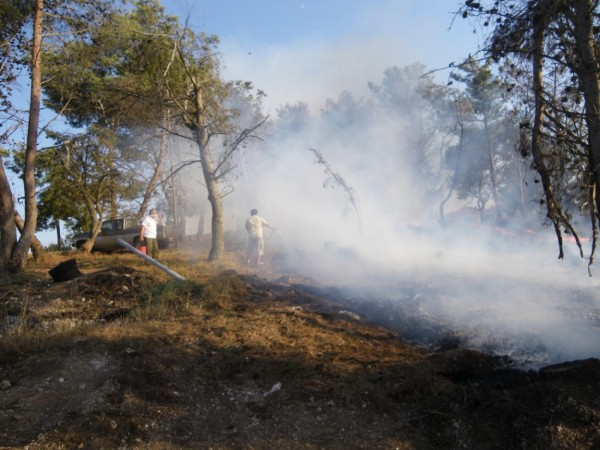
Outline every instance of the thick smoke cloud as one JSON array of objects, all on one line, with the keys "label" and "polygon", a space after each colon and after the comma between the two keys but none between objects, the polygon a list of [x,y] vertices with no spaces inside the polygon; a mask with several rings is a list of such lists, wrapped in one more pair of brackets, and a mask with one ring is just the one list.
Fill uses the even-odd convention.
[{"label": "thick smoke cloud", "polygon": [[[232,79],[251,79],[257,88],[266,90],[265,110],[275,122],[275,131],[267,134],[264,145],[246,148],[237,162],[239,170],[234,193],[224,198],[226,227],[243,239],[243,222],[252,207],[280,230],[274,234],[267,230],[266,256],[324,285],[341,287],[349,298],[361,298],[365,305],[389,303],[389,325],[402,322],[410,314],[420,320],[434,322],[458,336],[464,346],[513,357],[524,368],[573,359],[599,356],[600,301],[596,295],[598,274],[588,278],[586,265],[569,242],[565,261],[557,261],[557,244],[551,231],[543,225],[543,213],[526,223],[512,223],[503,230],[496,230],[492,221],[481,223],[470,219],[442,229],[439,224],[438,208],[443,195],[438,189],[446,180],[435,144],[428,149],[435,178],[425,180],[416,163],[414,144],[420,137],[407,114],[391,116],[375,106],[367,82],[377,82],[392,60],[424,60],[435,68],[441,65],[426,58],[442,53],[442,65],[458,59],[465,53],[448,43],[448,18],[439,26],[427,26],[410,40],[378,35],[324,42],[319,33],[301,40],[249,48],[246,43],[224,39],[225,73]],[[363,108],[359,115],[338,128],[322,124],[322,111],[327,109],[326,99],[336,99],[348,89]],[[278,108],[304,100],[311,118],[300,131],[287,129],[278,123]],[[352,187],[359,211],[358,217],[345,191],[328,179],[310,148],[318,149],[333,169]],[[189,188],[190,200],[202,200],[197,207],[208,210],[197,182]],[[465,206],[454,199],[447,207],[447,212]],[[537,201],[531,192],[526,201]],[[403,15],[387,14],[392,19]],[[197,173],[185,179],[197,179]],[[361,315],[369,316],[367,307]]]},{"label": "thick smoke cloud", "polygon": [[[371,294],[373,300],[389,302],[390,309],[437,323],[459,337],[463,346],[512,357],[520,367],[535,367],[567,360],[600,356],[598,345],[600,303],[596,294],[597,278],[587,276],[586,262],[569,246],[565,261],[556,261],[557,245],[551,231],[542,225],[542,215],[521,226],[513,223],[509,230],[497,230],[493,223],[470,221],[445,228],[439,227],[437,210],[441,196],[423,196],[423,186],[403,155],[410,150],[397,145],[405,140],[410,143],[410,128],[399,129],[398,124],[381,117],[375,120],[347,125],[336,134],[314,122],[300,133],[281,134],[264,148],[245,153],[241,187],[226,201],[228,210],[233,211],[231,226],[240,228],[250,208],[254,207],[280,230],[267,240],[267,252],[290,269],[324,284],[341,287],[347,292],[359,288],[367,305]],[[334,183],[324,188],[327,175],[309,148],[318,148],[333,169],[351,186],[358,203],[360,218],[355,214],[346,191]],[[408,299],[403,294],[407,282],[416,289],[417,308],[411,296],[412,309],[398,309],[398,304]],[[348,130],[361,130],[348,139],[341,135]],[[524,231],[533,223],[538,223],[533,234]],[[378,117],[379,112],[373,108],[372,115]]]}]

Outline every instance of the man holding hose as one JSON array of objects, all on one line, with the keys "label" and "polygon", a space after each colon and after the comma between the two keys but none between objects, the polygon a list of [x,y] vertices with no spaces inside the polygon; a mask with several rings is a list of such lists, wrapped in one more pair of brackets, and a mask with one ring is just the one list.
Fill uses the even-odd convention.
[{"label": "man holding hose", "polygon": [[250,217],[246,220],[245,227],[248,233],[247,262],[249,265],[254,259],[258,264],[262,264],[262,258],[264,255],[264,249],[263,226],[276,231],[275,227],[271,226],[265,219],[259,216],[257,209],[252,209],[250,212]]}]

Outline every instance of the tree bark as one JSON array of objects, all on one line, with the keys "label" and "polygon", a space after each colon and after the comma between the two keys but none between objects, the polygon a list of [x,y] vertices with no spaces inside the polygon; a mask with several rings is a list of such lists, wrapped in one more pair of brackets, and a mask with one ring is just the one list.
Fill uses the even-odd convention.
[{"label": "tree bark", "polygon": [[[593,5],[591,0],[574,0],[574,18],[576,45],[578,52],[577,68],[585,101],[585,118],[588,130],[589,145],[588,150],[588,158],[595,188],[595,192],[599,192],[600,184],[600,88],[599,59],[594,39],[593,26]],[[600,212],[600,196],[595,195],[595,210]]]},{"label": "tree bark", "polygon": [[[31,248],[32,255],[34,260],[39,261],[43,257],[44,251],[43,246],[39,239],[34,235],[32,239]],[[16,210],[14,213],[14,218],[16,226],[20,233],[23,233],[24,227],[24,221],[20,214]]]},{"label": "tree bark", "polygon": [[576,51],[575,56],[576,60],[575,69],[579,77],[585,103],[585,119],[588,131],[588,144],[587,153],[593,184],[590,196],[593,202],[591,208],[593,240],[591,253],[588,267],[593,265],[598,237],[598,213],[600,209],[600,199],[597,193],[600,187],[600,81],[599,66],[600,60],[594,37],[594,2],[590,0],[573,0],[573,15],[572,19],[576,44]]},{"label": "tree bark", "polygon": [[496,225],[502,225],[504,217],[500,203],[500,199],[498,193],[497,173],[494,158],[494,153],[490,132],[488,120],[488,114],[486,110],[484,113],[484,129],[486,138],[487,152],[488,163],[490,172],[490,176],[492,195],[496,212]]},{"label": "tree bark", "polygon": [[103,220],[103,216],[101,211],[95,206],[94,201],[90,197],[86,195],[85,201],[89,214],[90,214],[91,226],[90,236],[79,249],[82,253],[88,254],[91,253],[96,238],[100,233]]},{"label": "tree bark", "polygon": [[55,225],[57,236],[57,249],[59,252],[62,251],[62,239],[61,234],[60,219],[56,219],[55,217]]},{"label": "tree bark", "polygon": [[214,171],[213,164],[208,144],[208,131],[205,125],[206,118],[203,115],[203,100],[201,88],[196,84],[194,93],[196,105],[195,126],[195,136],[198,147],[201,164],[204,178],[208,192],[208,199],[212,210],[211,233],[211,247],[208,258],[209,261],[218,261],[224,256],[224,236],[223,213],[222,200],[219,192],[217,180]]},{"label": "tree bark", "polygon": [[[162,172],[168,149],[168,128],[169,130],[168,117],[169,112],[168,109],[163,111],[162,115],[163,125],[163,130],[161,134],[161,142],[153,174],[147,186],[142,202],[138,211],[138,219],[141,219],[142,217],[148,209],[152,196],[161,178]],[[172,218],[176,221],[176,216]]]},{"label": "tree bark", "polygon": [[13,198],[9,182],[1,158],[0,160],[0,272],[7,272],[9,263],[17,240],[16,235],[16,226],[14,218],[14,205]]},{"label": "tree bark", "polygon": [[445,214],[444,209],[446,204],[451,198],[455,190],[458,178],[458,172],[461,165],[463,153],[464,131],[464,103],[462,97],[458,93],[458,97],[455,101],[457,108],[456,116],[457,118],[457,124],[459,129],[457,146],[458,152],[454,169],[454,173],[452,175],[452,180],[448,191],[446,195],[439,204],[439,220],[442,227],[446,226]]},{"label": "tree bark", "polygon": [[25,267],[30,246],[33,239],[36,227],[37,213],[35,178],[34,173],[38,134],[41,100],[41,64],[42,24],[44,4],[44,0],[36,0],[34,9],[31,72],[31,87],[29,111],[27,139],[25,153],[25,164],[23,177],[24,183],[25,207],[25,220],[22,233],[15,247],[8,267],[11,272],[16,273],[23,271]]},{"label": "tree bark", "polygon": [[549,172],[544,162],[544,156],[542,148],[542,126],[546,110],[546,106],[543,100],[543,95],[544,90],[543,77],[544,36],[548,23],[548,17],[546,5],[542,1],[542,5],[535,16],[534,23],[532,56],[533,74],[533,89],[535,97],[535,103],[534,122],[532,132],[532,154],[535,167],[541,179],[546,201],[547,216],[553,223],[559,246],[559,259],[563,259],[564,255],[562,234],[559,221],[560,212],[554,196]]}]

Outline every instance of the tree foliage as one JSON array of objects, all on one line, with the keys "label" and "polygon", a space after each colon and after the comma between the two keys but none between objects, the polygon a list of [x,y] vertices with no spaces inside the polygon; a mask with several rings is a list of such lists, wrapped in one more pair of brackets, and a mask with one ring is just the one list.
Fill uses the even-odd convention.
[{"label": "tree foliage", "polygon": [[[539,175],[544,191],[544,198],[540,201],[546,205],[547,216],[554,226],[559,246],[559,258],[563,258],[563,231],[574,236],[583,257],[581,242],[573,222],[574,206],[588,212],[592,231],[592,250],[589,261],[593,263],[597,239],[600,201],[597,195],[600,182],[600,71],[598,30],[600,25],[597,0],[577,0],[570,2],[559,0],[520,0],[481,2],[467,0],[462,10],[463,17],[479,17],[484,25],[491,27],[486,49],[487,53],[498,61],[511,57],[528,63],[526,67],[530,74],[530,87],[533,93],[534,105],[531,120],[523,122],[522,127],[530,130],[531,136],[530,144],[532,163]],[[578,192],[573,190],[574,180],[579,186]]]},{"label": "tree foliage", "polygon": [[[174,55],[170,40],[178,25],[176,19],[165,15],[162,7],[157,1],[141,0],[133,3],[132,10],[113,8],[97,18],[86,31],[58,48],[49,48],[45,90],[50,108],[62,114],[75,129],[86,129],[102,143],[104,163],[96,176],[101,176],[107,188],[102,191],[106,199],[96,198],[93,208],[89,202],[86,208],[93,235],[93,225],[109,214],[114,217],[121,214],[144,192],[136,215],[141,216],[147,208],[160,182],[167,150],[164,134],[167,127],[168,105],[162,103],[160,94],[164,81],[164,75]],[[58,148],[67,149],[69,145],[57,143]],[[92,242],[82,250],[91,248]]]},{"label": "tree foliage", "polygon": [[[314,118],[305,103],[281,106],[272,138],[314,138],[320,134],[330,136],[335,160],[361,170],[369,157],[382,159],[370,165],[382,171],[372,184],[387,189],[414,188],[414,203],[431,206],[439,199],[441,221],[445,204],[454,196],[484,212],[494,207],[498,224],[513,215],[527,213],[527,195],[536,195],[557,235],[561,259],[563,233],[572,234],[580,245],[576,214],[589,215],[593,237],[592,264],[599,221],[600,200],[596,194],[600,185],[600,82],[598,1],[514,0],[480,2],[466,0],[461,9],[463,17],[477,17],[490,31],[483,60],[469,59],[454,68],[448,86],[437,83],[421,64],[386,69],[380,81],[369,83],[371,98],[359,98],[344,90],[335,99],[324,99],[324,106]],[[193,178],[199,187],[196,196],[207,196],[212,212],[210,261],[220,260],[224,250],[223,197],[233,192],[241,150],[262,138],[258,133],[267,122],[260,107],[263,93],[247,82],[222,80],[218,37],[195,32],[166,13],[158,0],[111,1],[45,0],[43,53],[31,53],[33,1],[14,1],[0,6],[0,18],[6,24],[0,32],[0,111],[0,140],[10,131],[4,118],[11,113],[8,97],[19,67],[36,68],[36,55],[44,58],[44,71],[31,71],[42,78],[46,103],[71,129],[48,133],[55,144],[37,152],[36,100],[33,95],[28,141],[14,163],[26,185],[25,237],[31,235],[33,221],[44,227],[57,217],[97,232],[101,219],[126,212],[141,215],[160,194],[175,211],[177,177]],[[6,174],[0,169],[0,227],[3,261],[17,247],[9,214],[15,213]],[[528,186],[524,161],[528,161],[537,173],[536,182]],[[37,220],[34,199],[44,203]],[[306,146],[319,149],[324,143],[318,142]],[[20,256],[28,238],[18,247]]]},{"label": "tree foliage", "polygon": [[[464,96],[462,100],[468,102],[468,106],[462,111],[469,111],[469,115],[463,114],[460,140],[447,155],[450,165],[456,165],[459,182],[457,187],[460,198],[475,198],[478,211],[482,214],[491,199],[492,199],[498,225],[504,221],[505,210],[513,195],[502,197],[501,192],[512,192],[506,186],[508,182],[513,184],[516,180],[510,176],[514,169],[513,162],[518,156],[514,151],[514,143],[516,139],[515,124],[511,119],[515,116],[508,110],[504,95],[505,90],[499,78],[493,75],[490,60],[482,65],[470,58],[451,74],[452,81],[464,86]],[[455,155],[459,150],[462,155]],[[455,160],[460,157],[460,164]]]},{"label": "tree foliage", "polygon": [[[23,56],[22,49],[26,41],[26,33],[24,27],[25,23],[29,20],[33,12],[32,7],[32,2],[28,0],[14,0],[0,3],[0,112],[7,113],[10,109],[10,94],[12,90],[13,84],[16,79],[18,68],[22,61]],[[4,121],[0,120],[0,127]]]},{"label": "tree foliage", "polygon": [[219,261],[224,253],[224,232],[222,199],[230,190],[221,191],[220,186],[227,181],[236,168],[235,157],[239,150],[250,141],[257,138],[256,132],[265,122],[267,118],[262,116],[259,105],[262,92],[254,96],[251,82],[224,82],[220,75],[220,62],[216,49],[218,42],[217,37],[204,34],[196,34],[185,27],[180,34],[171,36],[171,42],[174,58],[166,68],[162,93],[162,102],[170,106],[172,113],[171,123],[185,127],[186,133],[174,127],[171,132],[191,141],[195,144],[199,157],[185,162],[181,167],[196,164],[200,166],[212,213],[211,228],[212,245],[208,256],[209,261]]}]

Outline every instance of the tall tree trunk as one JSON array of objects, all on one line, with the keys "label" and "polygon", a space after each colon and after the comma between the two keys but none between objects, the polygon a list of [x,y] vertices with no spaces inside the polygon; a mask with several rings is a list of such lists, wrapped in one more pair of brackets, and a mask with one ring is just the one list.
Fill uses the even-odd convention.
[{"label": "tall tree trunk", "polygon": [[[32,256],[35,261],[39,261],[43,257],[44,251],[43,246],[39,239],[34,235],[32,240],[31,247]],[[23,233],[24,227],[24,221],[20,214],[16,210],[14,213],[14,218],[16,226],[20,233]]]},{"label": "tall tree trunk", "polygon": [[564,258],[563,241],[560,226],[561,222],[560,219],[561,213],[555,199],[549,171],[544,161],[545,158],[542,147],[542,128],[544,119],[546,112],[546,106],[543,99],[544,85],[543,74],[544,37],[548,21],[547,1],[543,1],[535,16],[534,26],[532,56],[533,74],[533,89],[535,97],[535,105],[534,122],[532,132],[532,143],[531,147],[534,164],[536,170],[540,176],[545,196],[547,212],[547,216],[553,223],[559,246],[559,259]]},{"label": "tall tree trunk", "polygon": [[207,185],[209,194],[208,199],[212,209],[211,233],[211,248],[208,259],[210,261],[218,261],[224,256],[224,234],[223,215],[222,200],[218,191],[218,186],[216,180],[212,179]]},{"label": "tall tree trunk", "polygon": [[[600,82],[598,49],[596,47],[594,37],[593,11],[592,0],[574,0],[575,14],[574,20],[575,28],[576,47],[578,51],[577,71],[581,82],[583,94],[585,101],[585,118],[588,130],[589,145],[588,150],[588,158],[592,172],[593,181],[596,188],[595,192],[600,192]],[[594,194],[596,211],[600,211],[600,196]]]},{"label": "tall tree trunk", "polygon": [[484,129],[486,138],[487,150],[487,155],[490,173],[490,178],[492,191],[492,195],[496,212],[496,224],[501,225],[503,221],[503,215],[498,192],[497,172],[494,159],[493,148],[491,140],[490,131],[488,124],[488,120],[487,113],[484,113]]},{"label": "tall tree trunk", "polygon": [[25,207],[25,221],[23,231],[15,247],[9,266],[10,271],[16,273],[21,272],[25,267],[30,246],[34,236],[37,218],[36,195],[34,172],[37,145],[40,109],[41,87],[41,55],[42,33],[42,24],[44,0],[36,0],[34,9],[31,75],[31,90],[29,110],[28,129],[25,156],[25,164],[23,177],[24,183]]},{"label": "tall tree trunk", "polygon": [[17,240],[16,235],[16,226],[14,218],[14,204],[10,184],[6,175],[2,160],[0,158],[0,272],[7,272],[9,263]]},{"label": "tall tree trunk", "polygon": [[522,217],[527,217],[527,210],[525,202],[525,197],[524,178],[527,171],[524,167],[523,163],[519,160],[517,164],[518,177],[519,185],[519,208],[518,208],[520,212]]},{"label": "tall tree trunk", "polygon": [[61,234],[60,219],[55,219],[55,227],[57,235],[57,249],[59,252],[62,251],[62,239]]},{"label": "tall tree trunk", "polygon": [[224,251],[224,237],[223,214],[222,200],[219,192],[217,180],[214,175],[209,149],[207,144],[201,144],[200,139],[197,139],[200,153],[201,165],[208,193],[208,199],[211,206],[212,213],[211,228],[211,247],[208,258],[209,261],[218,261],[223,257]]},{"label": "tall tree trunk", "polygon": [[210,261],[218,261],[224,256],[224,236],[223,213],[222,200],[219,191],[208,143],[208,133],[205,123],[206,119],[203,115],[203,102],[202,91],[197,83],[195,89],[196,112],[195,123],[195,136],[198,147],[201,164],[204,178],[208,192],[208,199],[212,210],[211,233],[211,247],[208,259]]},{"label": "tall tree trunk", "polygon": [[119,217],[118,202],[118,190],[116,186],[117,182],[115,174],[117,173],[116,162],[117,157],[116,154],[117,139],[115,130],[119,127],[112,121],[109,129],[104,134],[105,143],[108,149],[110,169],[110,174],[108,182],[108,187],[110,198],[110,206],[109,215],[110,219],[116,219]]},{"label": "tall tree trunk", "polygon": [[[168,116],[169,112],[166,108],[162,114],[163,126],[163,130],[161,134],[161,142],[158,155],[156,159],[156,164],[151,178],[146,188],[142,202],[138,211],[138,218],[142,219],[142,217],[148,209],[152,196],[161,178],[162,172],[168,149],[168,135],[169,129]],[[176,216],[172,218],[176,221]]]},{"label": "tall tree trunk", "polygon": [[85,241],[85,243],[78,249],[83,253],[87,254],[91,253],[96,238],[101,231],[101,226],[104,218],[101,210],[97,207],[92,198],[86,195],[84,200],[90,217],[91,223],[90,237]]},{"label": "tall tree trunk", "polygon": [[457,145],[458,153],[450,186],[448,192],[439,204],[440,225],[444,228],[446,225],[444,209],[446,204],[451,198],[455,190],[458,178],[458,172],[460,168],[463,154],[464,132],[464,104],[462,98],[459,97],[457,101],[457,121],[459,129],[459,140]]}]

